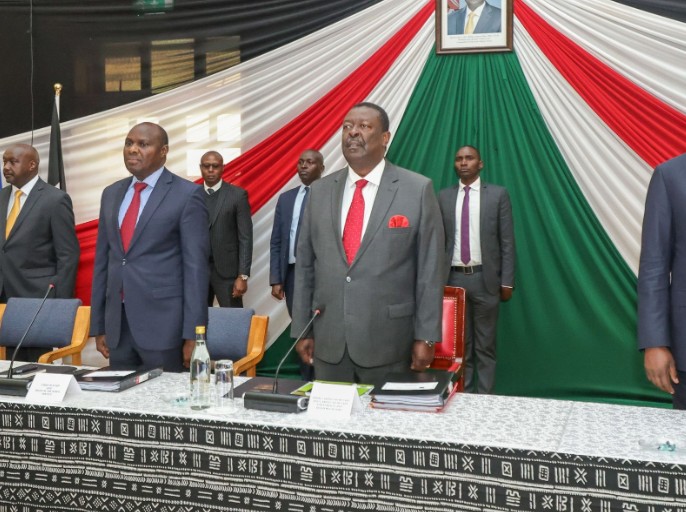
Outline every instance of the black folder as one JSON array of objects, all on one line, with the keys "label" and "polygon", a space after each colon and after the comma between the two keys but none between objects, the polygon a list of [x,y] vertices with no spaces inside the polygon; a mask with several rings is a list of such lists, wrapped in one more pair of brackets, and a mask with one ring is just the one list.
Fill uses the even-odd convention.
[{"label": "black folder", "polygon": [[95,391],[119,392],[157,377],[163,373],[163,368],[157,368],[129,373],[125,375],[113,376],[108,372],[112,371],[109,367],[105,367],[77,377],[77,380],[82,390]]}]

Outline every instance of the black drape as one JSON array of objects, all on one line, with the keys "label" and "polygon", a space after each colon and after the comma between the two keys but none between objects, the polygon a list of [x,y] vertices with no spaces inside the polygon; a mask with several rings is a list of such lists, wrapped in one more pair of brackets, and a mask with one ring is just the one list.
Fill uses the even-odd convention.
[{"label": "black drape", "polygon": [[[30,16],[29,0],[0,0],[0,19],[3,25],[0,47],[3,63],[0,84],[0,137],[31,130],[31,92],[33,87],[35,106],[35,128],[48,126],[52,112],[53,92],[52,84],[59,81],[63,84],[61,120],[65,121],[114,107],[149,96],[152,92],[150,80],[150,48],[153,41],[181,39],[194,40],[196,66],[193,79],[202,78],[205,74],[203,48],[210,48],[214,37],[236,36],[242,62],[311,33],[374,4],[380,0],[165,0],[138,0],[116,1],[90,0],[33,0],[33,16]],[[105,92],[105,48],[114,43],[139,43],[143,79],[141,91]],[[32,24],[34,50],[32,65],[30,33]]]}]

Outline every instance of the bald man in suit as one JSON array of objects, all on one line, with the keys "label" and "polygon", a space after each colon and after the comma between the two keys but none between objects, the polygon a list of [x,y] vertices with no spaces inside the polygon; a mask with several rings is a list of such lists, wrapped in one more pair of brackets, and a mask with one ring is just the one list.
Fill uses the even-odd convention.
[{"label": "bald man in suit", "polygon": [[686,409],[686,317],[683,313],[686,302],[686,255],[682,247],[686,242],[686,153],[658,166],[653,173],[646,198],[638,279],[638,346],[644,353],[644,365],[648,379],[659,388],[672,395],[674,409]]},{"label": "bald man in suit", "polygon": [[152,123],[141,123],[131,129],[125,140],[123,154],[126,168],[133,175],[108,186],[102,193],[92,288],[91,313],[91,335],[95,336],[97,348],[114,369],[148,369],[160,366],[166,371],[179,371],[188,366],[195,341],[195,327],[207,325],[208,311],[207,307],[209,246],[208,217],[203,188],[173,174],[164,166],[169,148],[167,132],[160,126]]},{"label": "bald man in suit", "polygon": [[316,310],[323,312],[314,322],[312,334],[299,342],[296,349],[305,363],[313,363],[318,380],[378,383],[390,372],[426,369],[433,360],[435,343],[441,339],[442,299],[443,232],[438,204],[429,178],[395,166],[383,158],[390,138],[388,116],[382,108],[370,103],[361,103],[353,107],[343,120],[342,147],[348,166],[313,183],[301,226],[297,250],[292,331],[294,338],[303,330]]},{"label": "bald man in suit", "polygon": [[[71,199],[66,193],[44,182],[38,175],[40,159],[34,147],[24,144],[14,144],[3,153],[3,174],[8,185],[0,193],[0,233],[2,249],[0,253],[0,302],[5,303],[11,297],[32,298],[41,298],[47,294],[50,283],[55,286],[49,296],[53,298],[73,298],[80,249],[75,230],[75,225]],[[45,348],[23,347],[17,354],[18,360],[35,361],[46,352]]]},{"label": "bald man in suit", "polygon": [[44,296],[50,283],[54,285],[54,298],[69,298],[73,296],[80,251],[76,233],[71,199],[66,193],[46,183],[38,176],[40,158],[34,147],[24,144],[17,144],[8,148],[3,155],[3,173],[8,185],[0,193],[0,227],[0,235],[2,239],[2,250],[0,254],[0,303],[12,297],[39,298]]}]

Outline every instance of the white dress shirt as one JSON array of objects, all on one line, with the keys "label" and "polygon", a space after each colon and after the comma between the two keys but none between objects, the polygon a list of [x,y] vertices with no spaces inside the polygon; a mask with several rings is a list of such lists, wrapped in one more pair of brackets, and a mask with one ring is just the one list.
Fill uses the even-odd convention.
[{"label": "white dress shirt", "polygon": [[369,181],[362,190],[362,194],[365,203],[362,236],[363,238],[367,227],[370,216],[378,190],[383,172],[385,168],[385,159],[380,161],[369,174],[363,178],[358,175],[348,166],[348,172],[342,200],[341,219],[341,234],[343,233],[347,217],[352,201],[357,181],[361,179]]}]

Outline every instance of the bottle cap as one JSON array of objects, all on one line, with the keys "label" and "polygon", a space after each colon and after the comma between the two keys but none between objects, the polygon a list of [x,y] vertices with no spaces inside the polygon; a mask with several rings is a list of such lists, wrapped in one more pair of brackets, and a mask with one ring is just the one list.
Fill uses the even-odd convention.
[{"label": "bottle cap", "polygon": [[196,326],[195,333],[196,331],[196,335],[199,334],[204,334],[206,333],[206,329],[205,326]]}]

